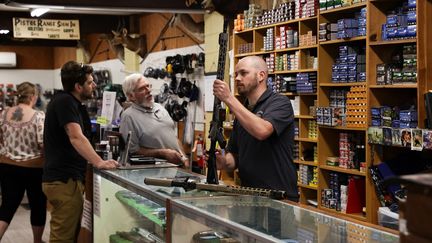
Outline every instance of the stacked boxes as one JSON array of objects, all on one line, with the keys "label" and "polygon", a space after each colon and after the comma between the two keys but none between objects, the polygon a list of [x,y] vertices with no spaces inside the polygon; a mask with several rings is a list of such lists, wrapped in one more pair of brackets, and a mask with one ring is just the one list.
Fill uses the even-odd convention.
[{"label": "stacked boxes", "polygon": [[282,77],[283,81],[283,87],[285,87],[285,89],[280,92],[291,92],[295,93],[296,91],[296,77],[294,76],[284,76]]},{"label": "stacked boxes", "polygon": [[277,8],[269,10],[265,10],[262,15],[257,18],[256,26],[263,26],[277,23],[284,22],[291,20],[295,18],[295,3],[292,1],[288,1],[290,2],[280,4]]},{"label": "stacked boxes", "polygon": [[314,158],[313,160],[316,164],[318,161],[318,150],[316,145],[314,145],[313,150],[313,158]]},{"label": "stacked boxes", "polygon": [[338,27],[337,23],[323,23],[319,24],[319,41],[321,41],[336,40],[337,38]]},{"label": "stacked boxes", "polygon": [[400,128],[416,128],[418,124],[417,119],[417,112],[415,109],[412,109],[408,110],[401,110],[399,113],[400,124]]},{"label": "stacked boxes", "polygon": [[301,46],[308,46],[315,45],[317,44],[316,37],[311,30],[306,33],[308,34],[300,35],[300,39],[299,44]]},{"label": "stacked boxes", "polygon": [[240,15],[235,21],[235,25],[236,31],[240,31],[246,29],[263,26],[284,22],[295,19],[303,18],[312,17],[317,15],[318,4],[318,0],[291,0],[280,4],[277,8],[263,11],[258,4],[250,4],[248,10],[244,10],[244,21]]},{"label": "stacked boxes", "polygon": [[321,23],[319,26],[319,41],[326,41],[331,40],[351,38],[359,36],[366,36],[366,8],[362,8],[360,12],[355,14],[356,18],[348,18],[340,19],[335,23]]},{"label": "stacked boxes", "polygon": [[317,100],[314,100],[314,105],[309,107],[309,115],[311,116],[316,117],[317,104]]},{"label": "stacked boxes", "polygon": [[291,54],[285,54],[276,57],[276,64],[275,69],[276,71],[293,70],[298,70],[299,68],[299,57],[300,51],[297,51]]},{"label": "stacked boxes", "polygon": [[253,43],[246,43],[244,44],[239,44],[238,49],[238,54],[241,54],[253,52]]},{"label": "stacked boxes", "polygon": [[275,79],[274,81],[272,77],[268,77],[267,80],[267,87],[272,90],[273,93],[278,93],[277,86],[278,79],[276,77],[276,81]]},{"label": "stacked boxes", "polygon": [[249,6],[248,10],[245,10],[244,13],[244,19],[243,23],[244,25],[244,29],[255,28],[258,20],[262,14],[262,9],[260,5],[256,4],[249,4]]},{"label": "stacked boxes", "polygon": [[367,32],[366,33],[366,28],[367,20],[366,22],[367,14],[367,8],[363,8],[360,10],[360,14],[357,18],[358,24],[358,36],[366,36]]},{"label": "stacked boxes", "polygon": [[319,7],[320,11],[323,11],[341,7],[350,6],[350,5],[362,2],[364,2],[367,0],[319,0]]},{"label": "stacked boxes", "polygon": [[274,30],[273,28],[269,28],[266,30],[266,34],[267,35],[263,36],[263,51],[272,51],[274,48]]},{"label": "stacked boxes", "polygon": [[333,126],[345,126],[345,121],[346,119],[345,114],[347,94],[348,91],[343,89],[334,89],[330,91],[330,107],[317,107],[317,121],[318,125]]},{"label": "stacked boxes", "polygon": [[343,174],[332,172],[330,172],[329,175],[330,179],[329,180],[329,189],[323,189],[321,193],[321,205],[327,208],[334,209],[337,211],[341,211],[342,207],[341,202],[341,198],[347,198],[347,192],[344,192],[344,196],[342,196],[341,186],[343,185],[347,185],[347,176]]},{"label": "stacked boxes", "polygon": [[353,148],[353,144],[351,143],[351,139],[350,134],[346,133],[340,133],[339,136],[339,167],[344,168],[350,168],[350,164],[354,163],[353,162],[354,153]]},{"label": "stacked boxes", "polygon": [[335,64],[332,65],[332,82],[335,83],[358,82],[366,82],[366,57],[364,47],[359,52],[355,47],[347,46],[343,46],[339,46],[339,57],[335,60]]},{"label": "stacked boxes", "polygon": [[417,60],[416,45],[405,45],[403,48],[403,62],[402,66],[401,75],[396,72],[393,73],[394,77],[393,78],[393,84],[408,83],[416,83],[417,81]]},{"label": "stacked boxes", "polygon": [[333,89],[331,90],[330,91],[330,98],[329,103],[330,101],[330,107],[335,107],[342,108],[344,111],[346,108],[346,103],[348,90],[344,89]]},{"label": "stacked boxes", "polygon": [[361,165],[360,164],[365,161],[365,146],[363,142],[364,140],[359,136],[355,136],[355,134],[344,133],[340,133],[339,140],[339,167],[349,169],[355,169],[360,170]]},{"label": "stacked boxes", "polygon": [[271,78],[268,78],[268,87],[272,89],[274,93],[289,92],[296,92],[296,84],[295,77],[293,76],[276,76],[275,81],[271,80],[271,83],[269,83],[269,79]]},{"label": "stacked boxes", "polygon": [[398,107],[392,108],[388,106],[383,106],[381,107],[372,107],[371,110],[371,118],[372,126],[382,126],[399,128],[400,124],[399,117],[399,111]]},{"label": "stacked boxes", "polygon": [[316,112],[317,119],[317,123],[318,125],[331,126],[341,126],[343,125],[344,115],[344,110],[343,108],[329,107],[317,107],[317,114]]},{"label": "stacked boxes", "polygon": [[306,66],[307,69],[317,69],[318,67],[318,61],[317,57],[312,55],[310,51],[311,50],[305,50],[305,54]]},{"label": "stacked boxes", "polygon": [[396,53],[391,59],[395,62],[387,64],[378,64],[376,68],[377,77],[376,78],[376,83],[379,85],[404,84],[409,83],[417,83],[417,60],[416,45],[404,45],[402,51],[402,55]]},{"label": "stacked boxes", "polygon": [[397,128],[416,128],[418,124],[418,115],[417,111],[414,107],[405,110],[401,110],[397,107],[382,106],[380,107],[375,107],[371,108],[372,126],[379,126]]},{"label": "stacked boxes", "polygon": [[314,166],[300,165],[299,166],[298,180],[299,184],[313,186],[313,187],[317,187],[317,177],[318,179],[317,171],[317,167]]},{"label": "stacked boxes", "polygon": [[293,156],[294,160],[299,160],[299,143],[295,143],[294,147]]},{"label": "stacked boxes", "polygon": [[236,20],[235,18],[234,21],[234,31],[238,32],[243,31],[245,26],[244,21],[244,15],[242,14],[237,14]]},{"label": "stacked boxes", "polygon": [[295,0],[295,18],[303,18],[315,16],[317,15],[318,4],[318,0]]},{"label": "stacked boxes", "polygon": [[265,57],[265,60],[268,68],[268,72],[270,73],[274,72],[275,64],[275,56],[273,53],[271,54],[267,57]]},{"label": "stacked boxes", "polygon": [[318,135],[317,128],[317,124],[316,120],[309,120],[308,123],[308,138],[313,139],[317,139]]},{"label": "stacked boxes", "polygon": [[296,77],[296,85],[297,93],[315,93],[317,89],[317,76],[316,72],[307,72],[305,73],[298,73]]},{"label": "stacked boxes", "polygon": [[339,39],[352,38],[358,36],[358,21],[357,19],[353,19],[348,18],[344,19],[339,19],[337,22],[337,29],[338,27],[337,38]]},{"label": "stacked boxes", "polygon": [[279,28],[280,36],[276,37],[276,41],[275,46],[276,49],[282,49],[289,48],[298,47],[299,43],[298,38],[298,31],[286,26],[282,26]]},{"label": "stacked boxes", "polygon": [[367,127],[367,99],[366,86],[352,86],[350,90],[347,94],[346,118],[346,127]]},{"label": "stacked boxes", "polygon": [[417,33],[416,30],[416,0],[408,0],[404,6],[397,9],[389,12],[386,19],[386,23],[382,25],[382,29],[381,36],[382,40],[404,39],[411,38],[415,38]]}]

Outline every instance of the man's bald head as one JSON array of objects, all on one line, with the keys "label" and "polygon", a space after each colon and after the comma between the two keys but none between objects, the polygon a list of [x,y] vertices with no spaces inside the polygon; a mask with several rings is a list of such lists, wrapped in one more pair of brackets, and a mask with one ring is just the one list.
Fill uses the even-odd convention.
[{"label": "man's bald head", "polygon": [[266,76],[268,75],[268,68],[266,63],[263,58],[262,58],[258,56],[248,56],[243,58],[238,62],[242,64],[253,68],[257,70],[255,71],[261,72],[259,71],[264,71]]}]

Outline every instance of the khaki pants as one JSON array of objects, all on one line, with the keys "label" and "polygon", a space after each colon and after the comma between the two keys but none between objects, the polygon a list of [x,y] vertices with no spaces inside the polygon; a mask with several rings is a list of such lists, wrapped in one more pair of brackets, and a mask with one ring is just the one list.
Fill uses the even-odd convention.
[{"label": "khaki pants", "polygon": [[43,191],[52,207],[51,213],[50,230],[50,243],[59,242],[76,242],[80,227],[80,221],[83,209],[83,198],[84,186],[82,182],[69,179],[67,183],[59,181],[49,182],[42,182]]}]

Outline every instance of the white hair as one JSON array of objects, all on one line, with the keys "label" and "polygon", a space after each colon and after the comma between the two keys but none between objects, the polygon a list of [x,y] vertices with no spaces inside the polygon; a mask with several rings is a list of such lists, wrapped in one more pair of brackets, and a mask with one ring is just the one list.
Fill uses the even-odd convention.
[{"label": "white hair", "polygon": [[129,95],[133,92],[136,87],[138,81],[142,78],[144,78],[144,76],[142,74],[138,73],[133,73],[135,74],[131,74],[126,77],[122,85],[122,88],[124,93],[128,98],[129,101]]}]

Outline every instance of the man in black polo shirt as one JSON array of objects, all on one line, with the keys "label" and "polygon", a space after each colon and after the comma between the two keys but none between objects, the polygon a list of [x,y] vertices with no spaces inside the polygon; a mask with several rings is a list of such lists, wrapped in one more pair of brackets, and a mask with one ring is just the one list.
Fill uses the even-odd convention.
[{"label": "man in black polo shirt", "polygon": [[240,60],[235,69],[235,77],[238,93],[246,98],[244,107],[240,102],[231,92],[227,84],[219,79],[215,81],[213,87],[214,95],[227,105],[235,116],[234,126],[225,155],[217,154],[217,161],[218,169],[234,170],[238,168],[242,186],[287,191],[290,200],[298,202],[297,175],[293,160],[294,136],[294,115],[290,100],[285,96],[273,93],[267,86],[268,69],[264,60],[256,56],[249,56]]},{"label": "man in black polo shirt", "polygon": [[64,91],[55,95],[47,108],[44,131],[45,162],[43,176],[43,190],[52,206],[50,228],[50,242],[76,242],[78,234],[83,205],[84,180],[87,162],[100,169],[114,169],[119,164],[113,160],[103,160],[93,149],[88,139],[91,131],[90,120],[86,108],[81,101],[91,98],[95,86],[92,75],[93,70],[91,66],[79,64],[73,61],[69,61],[61,68],[61,78]]}]

